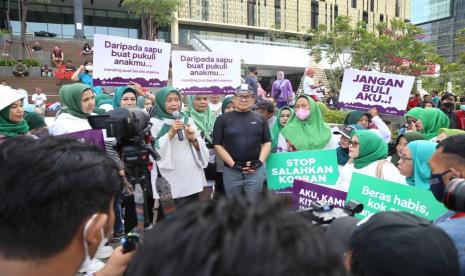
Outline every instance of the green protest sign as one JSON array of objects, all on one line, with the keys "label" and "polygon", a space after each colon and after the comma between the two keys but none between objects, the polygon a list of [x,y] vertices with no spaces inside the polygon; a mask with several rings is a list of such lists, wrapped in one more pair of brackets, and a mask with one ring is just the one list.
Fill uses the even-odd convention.
[{"label": "green protest sign", "polygon": [[397,183],[384,180],[362,174],[354,173],[350,185],[346,201],[355,200],[364,204],[364,210],[358,217],[363,218],[382,211],[405,211],[425,218],[431,220],[435,219],[446,212],[447,210],[443,204],[438,202],[430,191],[422,190],[414,187],[402,185]]},{"label": "green protest sign", "polygon": [[334,185],[338,178],[338,167],[337,163],[336,150],[322,150],[276,153],[270,155],[266,163],[268,188],[279,192],[288,193],[292,193],[292,187],[294,179],[300,179],[315,183],[321,184]]}]

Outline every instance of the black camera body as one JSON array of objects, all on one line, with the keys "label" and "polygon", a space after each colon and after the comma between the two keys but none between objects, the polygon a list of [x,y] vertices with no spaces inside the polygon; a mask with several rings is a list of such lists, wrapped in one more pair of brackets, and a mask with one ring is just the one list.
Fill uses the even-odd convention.
[{"label": "black camera body", "polygon": [[465,178],[457,178],[450,181],[446,187],[444,193],[443,202],[446,207],[450,210],[461,212],[465,212]]}]

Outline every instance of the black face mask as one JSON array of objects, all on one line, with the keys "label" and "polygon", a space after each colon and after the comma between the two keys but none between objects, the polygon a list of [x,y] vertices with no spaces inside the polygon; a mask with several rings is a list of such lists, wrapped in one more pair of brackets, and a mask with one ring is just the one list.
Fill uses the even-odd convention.
[{"label": "black face mask", "polygon": [[445,102],[447,103],[443,103],[443,105],[446,109],[450,109],[453,108],[454,104],[453,102]]}]

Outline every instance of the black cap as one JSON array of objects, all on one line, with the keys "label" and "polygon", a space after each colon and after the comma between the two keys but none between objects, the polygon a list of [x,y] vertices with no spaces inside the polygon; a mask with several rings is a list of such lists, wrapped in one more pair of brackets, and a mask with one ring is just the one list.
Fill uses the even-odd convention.
[{"label": "black cap", "polygon": [[448,92],[446,93],[442,96],[441,101],[442,101],[448,98],[453,97],[454,97],[456,101],[457,99],[456,95],[455,95],[451,93]]},{"label": "black cap", "polygon": [[350,236],[348,244],[353,253],[352,260],[358,262],[359,269],[363,270],[366,275],[392,276],[401,275],[420,275],[424,276],[433,275],[459,275],[459,266],[457,250],[453,242],[446,232],[426,220],[406,212],[382,212],[374,215],[367,220],[354,224],[353,232]]},{"label": "black cap", "polygon": [[269,113],[273,113],[274,111],[274,107],[273,103],[267,100],[260,100],[252,107],[255,109],[263,109],[267,111]]}]

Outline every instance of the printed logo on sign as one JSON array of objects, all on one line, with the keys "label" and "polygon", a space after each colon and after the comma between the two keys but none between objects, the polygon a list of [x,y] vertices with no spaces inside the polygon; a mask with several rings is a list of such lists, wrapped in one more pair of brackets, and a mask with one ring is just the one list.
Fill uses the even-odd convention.
[{"label": "printed logo on sign", "polygon": [[106,84],[106,81],[102,81],[102,84]]}]

